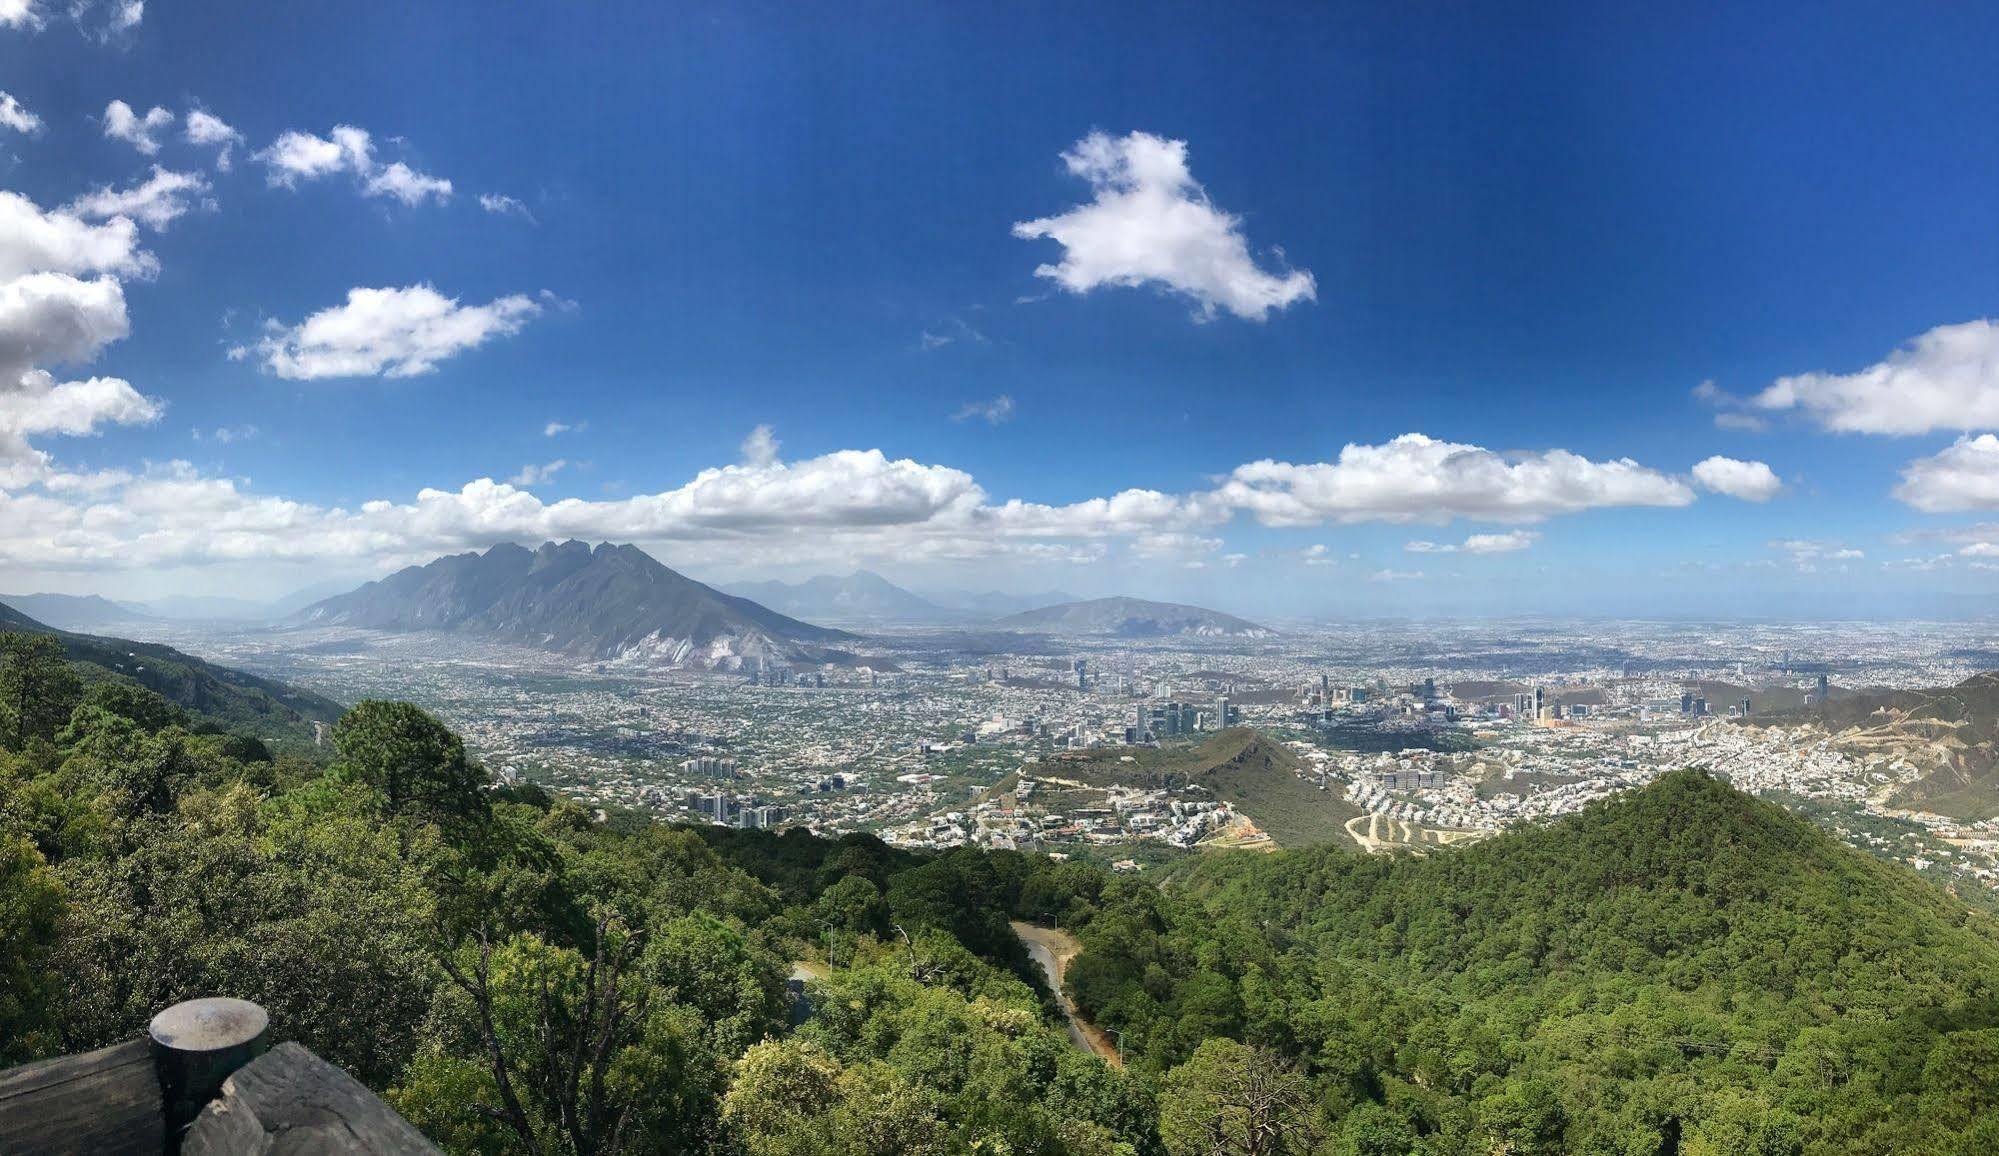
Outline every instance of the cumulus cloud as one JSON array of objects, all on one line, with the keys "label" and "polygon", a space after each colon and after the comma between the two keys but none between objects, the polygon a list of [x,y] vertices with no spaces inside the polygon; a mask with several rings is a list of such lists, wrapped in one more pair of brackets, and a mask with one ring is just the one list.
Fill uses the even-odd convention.
[{"label": "cumulus cloud", "polygon": [[968,402],[952,415],[952,421],[961,422],[977,419],[995,425],[1005,422],[1013,416],[1016,406],[1010,395],[1002,394],[989,400]]},{"label": "cumulus cloud", "polygon": [[1323,523],[1447,521],[1453,518],[1507,522],[1535,522],[1554,515],[1617,506],[1685,506],[1695,499],[1686,483],[1625,458],[1597,462],[1561,449],[1507,456],[1473,445],[1449,443],[1411,432],[1382,445],[1346,445],[1335,462],[1295,463],[1264,460],[1237,467],[1216,491],[1218,501],[1250,512],[1267,526],[1299,526]]},{"label": "cumulus cloud", "polygon": [[1988,433],[1970,437],[1962,437],[1935,455],[1914,460],[1902,470],[1902,480],[1893,492],[1895,497],[1916,509],[1933,513],[1999,508],[1999,437]]},{"label": "cumulus cloud", "polygon": [[234,147],[243,141],[243,135],[216,115],[198,108],[187,113],[184,124],[184,137],[190,143],[198,146],[216,148],[215,168],[226,173],[232,169]]},{"label": "cumulus cloud", "polygon": [[112,100],[107,106],[102,119],[103,134],[108,138],[125,141],[144,155],[151,156],[157,154],[160,148],[160,135],[174,123],[174,114],[165,108],[156,106],[141,115],[122,100]]},{"label": "cumulus cloud", "polygon": [[24,134],[31,134],[37,132],[42,124],[40,117],[23,107],[13,95],[0,91],[0,127]]},{"label": "cumulus cloud", "polygon": [[163,229],[174,220],[188,212],[194,199],[205,196],[211,188],[206,178],[199,173],[174,172],[155,165],[149,180],[124,190],[116,190],[107,186],[78,198],[65,207],[65,211],[87,219],[131,218],[156,230]]},{"label": "cumulus cloud", "polygon": [[136,224],[127,218],[115,218],[96,225],[64,210],[43,211],[34,202],[17,193],[0,191],[0,278],[9,278],[32,272],[47,271],[77,274],[104,273],[147,276],[158,270],[155,259],[139,247]]},{"label": "cumulus cloud", "polygon": [[1068,172],[1089,182],[1094,198],[1059,215],[1015,223],[1012,233],[1022,239],[1052,239],[1064,248],[1061,262],[1038,266],[1035,273],[1078,295],[1104,286],[1153,287],[1192,299],[1200,318],[1209,319],[1222,309],[1244,319],[1263,321],[1270,311],[1315,298],[1315,281],[1307,270],[1265,271],[1250,252],[1239,218],[1215,206],[1189,171],[1187,143],[1137,131],[1118,138],[1097,131],[1061,155]]},{"label": "cumulus cloud", "polygon": [[1318,543],[1305,548],[1299,555],[1301,561],[1308,566],[1328,566],[1337,565],[1337,560],[1330,555],[1329,547],[1322,543]]},{"label": "cumulus cloud", "polygon": [[1760,461],[1744,461],[1717,455],[1702,460],[1692,468],[1693,479],[1704,489],[1751,502],[1764,503],[1782,492],[1783,483],[1767,464]]},{"label": "cumulus cloud", "polygon": [[0,384],[13,384],[33,365],[85,363],[95,357],[103,347],[129,333],[125,301],[120,283],[108,275],[84,280],[65,273],[43,272],[23,275],[0,283]]},{"label": "cumulus cloud", "polygon": [[[7,492],[38,484],[52,489],[83,493],[93,492],[88,485],[72,484],[80,480],[74,475],[60,475],[53,470],[50,456],[32,445],[28,438],[38,435],[83,436],[94,434],[104,425],[151,423],[164,411],[160,403],[143,395],[122,379],[102,377],[60,383],[45,370],[31,369],[0,389],[0,524],[11,507],[18,513],[35,508],[9,502]],[[17,529],[20,534],[33,534],[36,528],[25,524]]]},{"label": "cumulus cloud", "polygon": [[440,201],[448,200],[452,192],[452,185],[449,180],[430,176],[414,170],[399,160],[371,173],[364,182],[364,194],[371,196],[390,196],[409,206],[415,206],[430,198]]},{"label": "cumulus cloud", "polygon": [[325,139],[306,132],[287,131],[252,158],[265,165],[267,182],[274,187],[296,188],[298,184],[345,172],[354,176],[364,196],[389,196],[413,207],[429,199],[446,202],[454,191],[450,181],[419,172],[400,161],[380,167],[374,157],[372,136],[365,130],[351,125],[339,125]]},{"label": "cumulus cloud", "polygon": [[365,376],[409,377],[433,372],[438,362],[477,347],[494,338],[515,334],[543,308],[535,298],[518,294],[499,298],[482,305],[467,305],[443,295],[428,284],[398,288],[357,288],[349,290],[345,304],[324,309],[294,327],[279,326],[256,344],[255,351],[267,368],[282,378],[301,380]]},{"label": "cumulus cloud", "polygon": [[1848,374],[1817,372],[1780,378],[1748,400],[1765,411],[1801,411],[1828,431],[1908,435],[1940,430],[1968,431],[1999,426],[1999,324],[1987,319],[1934,327],[1867,368]]},{"label": "cumulus cloud", "polygon": [[568,423],[551,420],[545,424],[543,431],[544,437],[554,437],[566,433],[580,433],[586,430],[588,426],[587,422]]}]

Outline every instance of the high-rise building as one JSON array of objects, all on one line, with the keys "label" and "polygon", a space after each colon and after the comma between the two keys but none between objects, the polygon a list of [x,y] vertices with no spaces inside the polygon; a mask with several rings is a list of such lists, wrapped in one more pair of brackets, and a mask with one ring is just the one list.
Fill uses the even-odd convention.
[{"label": "high-rise building", "polygon": [[1694,695],[1690,692],[1683,692],[1680,701],[1680,710],[1683,715],[1692,715],[1694,708]]},{"label": "high-rise building", "polygon": [[1822,705],[1828,701],[1829,695],[1829,681],[1827,673],[1821,672],[1818,677],[1817,688],[1817,702]]}]

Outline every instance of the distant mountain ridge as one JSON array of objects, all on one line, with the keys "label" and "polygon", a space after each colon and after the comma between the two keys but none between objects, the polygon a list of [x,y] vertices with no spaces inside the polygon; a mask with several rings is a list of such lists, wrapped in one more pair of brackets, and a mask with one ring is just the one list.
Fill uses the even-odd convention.
[{"label": "distant mountain ridge", "polygon": [[1135,638],[1182,636],[1244,638],[1272,637],[1275,632],[1249,621],[1206,608],[1125,597],[1111,597],[1055,605],[1003,617],[994,624],[1003,628],[1061,634],[1107,635]]},{"label": "distant mountain ridge", "polygon": [[961,610],[984,617],[998,617],[1054,605],[1079,601],[1076,595],[1057,590],[1025,595],[993,591],[931,590],[921,595],[928,600],[947,609]]},{"label": "distant mountain ridge", "polygon": [[145,621],[151,617],[143,608],[116,602],[98,595],[76,595],[53,593],[38,593],[22,595],[0,594],[0,602],[38,622],[60,630],[88,630],[95,627],[118,623],[132,623]]},{"label": "distant mountain ridge", "polygon": [[632,545],[588,544],[573,540],[532,549],[509,543],[413,566],[344,594],[315,603],[293,618],[295,624],[338,625],[389,631],[448,631],[591,658],[736,670],[762,662],[834,661],[845,657],[823,647],[855,636],[794,619],[750,600],[726,594],[677,573]]},{"label": "distant mountain ridge", "polygon": [[773,581],[735,584],[731,591],[786,614],[807,619],[937,622],[963,617],[961,613],[942,607],[869,571],[858,571],[846,576],[818,576],[796,583]]},{"label": "distant mountain ridge", "polygon": [[307,690],[209,662],[168,646],[56,629],[0,602],[0,632],[51,634],[62,642],[67,659],[83,667],[86,681],[116,679],[137,683],[196,714],[226,727],[249,730],[267,738],[312,741],[316,723],[331,724],[345,711],[339,703]]}]

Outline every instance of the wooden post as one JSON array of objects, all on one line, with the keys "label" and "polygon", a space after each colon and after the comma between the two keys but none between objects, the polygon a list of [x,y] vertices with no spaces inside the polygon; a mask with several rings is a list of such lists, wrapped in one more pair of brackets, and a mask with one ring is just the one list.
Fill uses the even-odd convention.
[{"label": "wooden post", "polygon": [[225,1079],[267,1050],[268,1014],[258,1005],[244,1000],[220,997],[191,1000],[167,1008],[152,1019],[149,1031],[163,1095],[167,1150],[178,1151],[183,1132],[220,1092]]}]

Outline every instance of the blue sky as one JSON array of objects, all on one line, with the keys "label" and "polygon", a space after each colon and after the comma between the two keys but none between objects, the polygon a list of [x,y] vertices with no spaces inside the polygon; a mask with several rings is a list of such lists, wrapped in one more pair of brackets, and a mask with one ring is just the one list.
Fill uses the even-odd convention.
[{"label": "blue sky", "polygon": [[[712,581],[872,567],[908,584],[1145,593],[1274,614],[1509,611],[1966,612],[1999,587],[1999,438],[1999,332],[1999,137],[1999,14],[1968,5],[1915,13],[1835,6],[1602,11],[1602,5],[1289,7],[606,5],[90,5],[0,2],[0,187],[20,199],[0,229],[0,274],[31,280],[0,296],[0,370],[24,380],[0,405],[0,589],[261,593],[548,532],[634,541]],[[1456,448],[1417,453],[1415,432]]]}]

